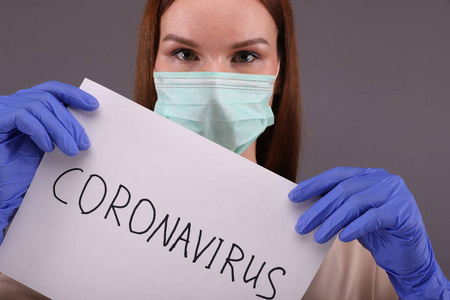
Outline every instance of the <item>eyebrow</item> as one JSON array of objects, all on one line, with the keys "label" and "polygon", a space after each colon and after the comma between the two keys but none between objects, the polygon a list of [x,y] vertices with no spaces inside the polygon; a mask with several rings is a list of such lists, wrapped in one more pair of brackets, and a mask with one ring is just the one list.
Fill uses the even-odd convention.
[{"label": "eyebrow", "polygon": [[168,34],[168,35],[164,37],[163,41],[172,41],[189,46],[190,47],[197,48],[198,46],[198,44],[197,44],[191,40],[184,38],[181,37],[174,34]]},{"label": "eyebrow", "polygon": [[250,39],[245,41],[234,44],[231,48],[231,49],[235,49],[242,48],[257,44],[265,44],[269,45],[268,41],[263,38],[253,38],[255,39]]},{"label": "eyebrow", "polygon": [[[198,44],[193,41],[192,40],[181,37],[174,34],[168,34],[168,35],[164,37],[163,41],[172,41],[189,46],[190,47],[197,48]],[[246,47],[257,44],[265,44],[269,45],[268,41],[266,39],[262,38],[253,38],[255,39],[250,39],[245,41],[239,42],[231,46],[231,49],[237,49]]]}]

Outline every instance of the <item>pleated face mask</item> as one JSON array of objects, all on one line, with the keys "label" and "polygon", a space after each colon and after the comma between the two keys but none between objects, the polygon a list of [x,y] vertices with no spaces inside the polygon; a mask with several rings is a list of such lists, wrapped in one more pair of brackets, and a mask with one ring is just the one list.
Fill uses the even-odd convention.
[{"label": "pleated face mask", "polygon": [[155,112],[221,145],[238,154],[245,151],[267,127],[274,124],[274,116],[269,104],[273,91],[273,87],[276,76],[233,73],[207,72],[154,72],[154,81],[158,97],[155,107]]}]

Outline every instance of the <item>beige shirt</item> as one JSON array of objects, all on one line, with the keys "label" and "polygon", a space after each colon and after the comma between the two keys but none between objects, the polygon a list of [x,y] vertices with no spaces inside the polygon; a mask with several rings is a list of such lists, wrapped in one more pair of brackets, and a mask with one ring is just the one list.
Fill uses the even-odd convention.
[{"label": "beige shirt", "polygon": [[341,242],[337,237],[326,257],[312,281],[307,291],[302,299],[306,300],[325,299],[359,299],[370,300],[381,299],[386,300],[395,299],[399,299],[390,281],[386,272],[376,264],[370,252],[366,249],[356,240],[348,243]]},{"label": "beige shirt", "polygon": [[[381,299],[385,300],[398,299],[385,271],[376,265],[369,251],[364,248],[356,241],[348,243],[344,243],[336,239],[329,252],[314,278],[303,298],[304,300],[327,299],[351,300],[356,299],[370,300]],[[4,275],[0,274],[0,300],[14,300],[18,299],[25,300],[42,300],[47,298]]]}]

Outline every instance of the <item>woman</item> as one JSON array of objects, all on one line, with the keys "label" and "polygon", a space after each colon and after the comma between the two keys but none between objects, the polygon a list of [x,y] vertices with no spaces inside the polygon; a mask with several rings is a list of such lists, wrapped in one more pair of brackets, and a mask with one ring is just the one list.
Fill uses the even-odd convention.
[{"label": "woman", "polygon": [[[194,130],[251,160],[291,180],[295,180],[300,140],[299,123],[300,102],[297,54],[291,9],[288,0],[150,0],[144,13],[137,67],[136,88],[136,101]],[[344,244],[337,239],[303,299],[383,299],[396,298],[393,288],[400,297],[407,299],[444,299],[449,297],[450,285],[437,264],[415,201],[400,178],[378,169],[335,168],[299,184],[288,196],[295,202],[305,201],[319,195],[323,196],[299,220],[295,230],[304,235],[319,226],[315,240],[323,244],[340,231],[339,238]],[[1,146],[0,167],[1,209],[2,230],[11,219],[29,185],[42,155],[42,151],[52,151],[54,142],[65,154],[74,155],[89,147],[89,140],[81,127],[60,102],[87,110],[96,109],[98,105],[93,97],[71,86],[50,82],[0,98],[0,138]],[[195,110],[188,114],[173,97],[166,96],[168,79],[172,86],[187,78],[199,92],[199,97],[208,90],[221,91],[210,86],[231,81],[236,97],[241,97],[242,87],[248,90],[248,82],[273,78],[273,89],[263,106],[258,102],[258,109],[269,105],[276,119],[272,127],[270,114],[258,117],[264,127],[251,125],[249,135],[230,140],[220,129],[225,125],[230,131],[236,126],[229,118],[241,113],[246,115],[255,113],[255,107],[247,106],[242,113],[239,102],[234,106],[224,106],[219,95],[215,107],[220,110],[210,110],[208,103],[200,102],[205,109],[200,113]],[[163,109],[165,101],[173,101],[171,104],[180,109],[170,112]],[[199,123],[194,114],[210,117],[213,122]],[[223,126],[215,127],[218,114]],[[375,262],[387,272],[380,271]]]}]

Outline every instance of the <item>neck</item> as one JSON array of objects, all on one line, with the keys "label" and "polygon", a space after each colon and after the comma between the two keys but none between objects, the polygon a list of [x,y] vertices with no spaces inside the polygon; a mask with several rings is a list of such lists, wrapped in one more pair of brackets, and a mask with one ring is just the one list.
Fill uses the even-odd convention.
[{"label": "neck", "polygon": [[257,163],[256,156],[256,141],[250,145],[250,147],[245,150],[241,155],[242,157],[246,158],[255,163]]}]

